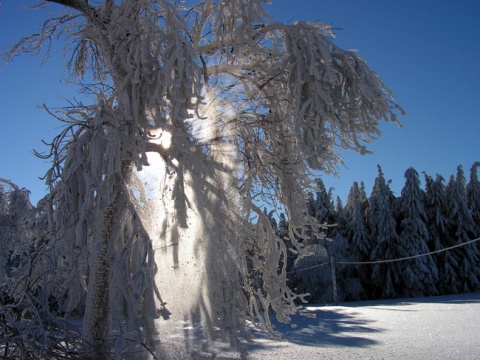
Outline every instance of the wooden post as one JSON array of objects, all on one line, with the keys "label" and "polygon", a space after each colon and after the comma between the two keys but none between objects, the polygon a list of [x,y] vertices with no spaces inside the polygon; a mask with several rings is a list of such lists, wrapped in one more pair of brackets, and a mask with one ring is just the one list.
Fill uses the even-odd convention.
[{"label": "wooden post", "polygon": [[331,256],[331,265],[332,275],[333,291],[333,295],[334,305],[337,305],[337,287],[336,274],[336,270],[335,257],[333,256]]}]

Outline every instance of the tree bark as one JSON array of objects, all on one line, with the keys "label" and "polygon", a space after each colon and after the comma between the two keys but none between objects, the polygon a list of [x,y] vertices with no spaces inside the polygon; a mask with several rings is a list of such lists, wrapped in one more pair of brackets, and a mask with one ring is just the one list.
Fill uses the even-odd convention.
[{"label": "tree bark", "polygon": [[84,0],[46,0],[47,2],[51,2],[66,6],[77,10],[87,15],[94,10],[93,7],[92,7],[88,5],[88,1]]},{"label": "tree bark", "polygon": [[85,345],[85,357],[95,359],[101,360],[109,358],[109,350],[108,341],[111,334],[110,289],[111,270],[110,261],[107,257],[107,252],[111,244],[114,240],[116,226],[121,226],[119,219],[122,209],[122,205],[125,196],[127,196],[127,184],[132,172],[132,165],[126,160],[122,165],[122,174],[115,174],[116,180],[116,184],[114,185],[113,198],[106,209],[104,214],[99,238],[93,250],[97,252],[90,274],[86,302],[86,308],[84,320],[83,337]]}]

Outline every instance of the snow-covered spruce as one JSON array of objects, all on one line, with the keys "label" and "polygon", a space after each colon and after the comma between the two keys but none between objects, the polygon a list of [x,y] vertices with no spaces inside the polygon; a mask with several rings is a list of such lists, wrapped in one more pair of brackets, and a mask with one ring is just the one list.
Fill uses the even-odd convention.
[{"label": "snow-covered spruce", "polygon": [[480,182],[478,179],[478,169],[480,166],[480,162],[475,162],[472,166],[470,172],[470,178],[469,182],[466,186],[466,198],[467,204],[473,218],[475,226],[475,232],[474,237],[476,238],[480,237]]},{"label": "snow-covered spruce", "polygon": [[[366,217],[373,241],[372,250],[370,254],[370,260],[375,261],[381,259],[396,259],[406,257],[408,253],[399,245],[399,237],[396,228],[396,222],[393,216],[393,205],[394,197],[390,188],[384,177],[381,167],[378,165],[378,175],[375,180],[374,186],[368,202],[368,208],[366,212]],[[372,272],[372,281],[374,297],[385,298],[395,298],[402,290],[400,286],[402,277],[400,263],[394,262],[392,263],[378,263],[373,265]]]},{"label": "snow-covered spruce", "polygon": [[[419,176],[415,169],[410,168],[405,171],[406,182],[399,199],[397,209],[399,228],[399,245],[408,256],[415,256],[421,254],[427,254],[430,250],[428,244],[430,237],[426,224],[427,218],[424,203],[424,192],[421,190]],[[414,296],[437,295],[436,283],[438,280],[438,271],[435,263],[432,257],[421,257],[402,262],[402,279],[400,296],[412,297]]]},{"label": "snow-covered spruce", "polygon": [[[475,229],[475,225],[466,201],[466,181],[462,167],[460,164],[457,168],[457,172],[456,176],[451,176],[445,190],[447,203],[449,227],[449,237],[455,244],[462,244],[474,239]],[[476,291],[480,289],[480,269],[478,265],[480,262],[480,252],[477,244],[469,244],[459,248],[454,251],[458,259],[460,268],[458,273],[459,277],[458,287],[460,292]]]}]

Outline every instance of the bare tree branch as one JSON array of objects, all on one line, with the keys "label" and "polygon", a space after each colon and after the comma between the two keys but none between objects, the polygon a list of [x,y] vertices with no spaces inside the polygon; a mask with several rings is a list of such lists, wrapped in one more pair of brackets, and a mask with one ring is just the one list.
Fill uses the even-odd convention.
[{"label": "bare tree branch", "polygon": [[46,0],[47,2],[51,2],[66,6],[77,10],[85,14],[86,15],[94,11],[94,8],[88,5],[88,1],[86,0]]}]

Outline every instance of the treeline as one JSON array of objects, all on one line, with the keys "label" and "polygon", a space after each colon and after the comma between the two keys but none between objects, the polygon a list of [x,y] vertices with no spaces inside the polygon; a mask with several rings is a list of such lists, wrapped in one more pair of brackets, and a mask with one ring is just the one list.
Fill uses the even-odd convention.
[{"label": "treeline", "polygon": [[[405,173],[405,184],[399,197],[394,196],[380,166],[369,198],[363,184],[353,183],[345,207],[338,197],[334,201],[332,192],[325,189],[323,182],[319,180],[319,191],[315,194],[310,194],[308,202],[309,214],[315,217],[319,223],[329,225],[322,229],[310,231],[304,245],[313,255],[306,257],[298,257],[292,247],[288,255],[287,268],[290,286],[299,292],[310,293],[309,302],[333,302],[331,257],[335,256],[338,300],[348,301],[438,295],[476,291],[480,290],[480,242],[469,242],[480,237],[480,185],[477,174],[478,162],[471,167],[469,181],[467,182],[462,166],[458,166],[456,176],[451,176],[447,182],[440,174],[434,178],[424,173],[425,187],[421,189],[419,173],[411,167]],[[277,222],[270,212],[270,219],[279,236],[286,238],[288,222],[283,214]],[[402,258],[411,258],[403,261],[384,262]],[[417,256],[431,252],[436,253],[426,256]]]},{"label": "treeline", "polygon": [[[446,181],[440,174],[434,178],[424,173],[425,186],[421,189],[419,173],[411,167],[405,173],[405,184],[399,197],[394,196],[380,166],[369,198],[362,183],[353,183],[345,205],[329,191],[319,179],[318,192],[309,195],[308,203],[309,215],[314,216],[323,227],[309,231],[303,245],[312,255],[300,258],[288,238],[288,221],[283,214],[276,220],[272,213],[266,214],[278,235],[284,239],[289,247],[287,262],[289,285],[299,293],[310,293],[310,302],[333,302],[331,257],[335,257],[338,300],[347,301],[437,295],[476,291],[480,291],[480,241],[470,242],[480,237],[480,184],[477,173],[480,163],[476,162],[471,168],[468,183],[461,165],[457,169],[457,174]],[[35,207],[29,202],[29,192],[6,180],[0,179],[0,286],[0,300],[1,304],[24,301],[29,293],[52,306],[62,297],[63,282],[69,273],[51,276],[62,247],[50,243],[49,215],[44,199]],[[412,258],[404,261],[384,262],[403,258]],[[436,253],[426,256],[417,256],[431,252]]]}]

